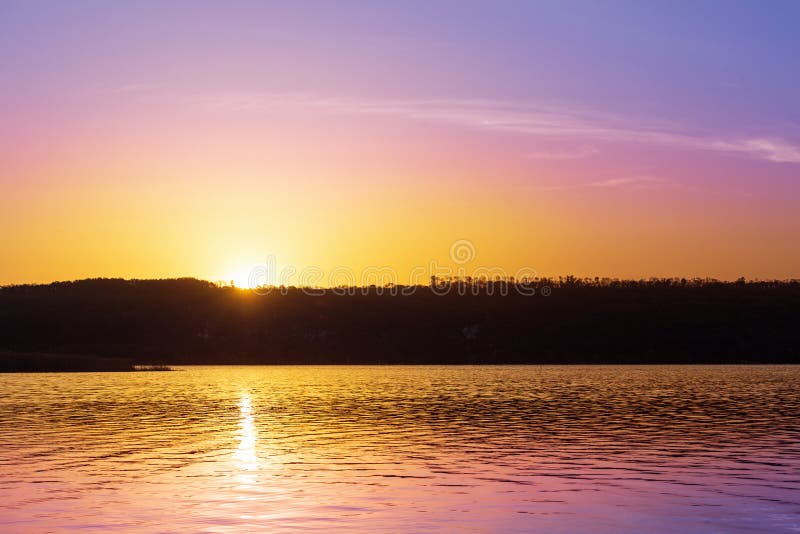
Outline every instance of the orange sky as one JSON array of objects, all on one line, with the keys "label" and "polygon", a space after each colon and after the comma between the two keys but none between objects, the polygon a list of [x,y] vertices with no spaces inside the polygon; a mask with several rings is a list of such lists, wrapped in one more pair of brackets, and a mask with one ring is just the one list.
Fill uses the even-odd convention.
[{"label": "orange sky", "polygon": [[[574,23],[555,6],[549,24],[507,7],[491,13],[500,27],[470,11],[431,30],[414,17],[365,8],[357,20],[338,12],[329,18],[307,18],[288,6],[273,14],[267,5],[224,14],[199,8],[192,18],[169,18],[155,4],[127,13],[105,8],[65,15],[57,4],[40,10],[22,3],[0,17],[1,61],[15,72],[0,85],[0,284],[106,277],[146,278],[188,276],[242,282],[253,267],[274,256],[279,267],[317,267],[327,274],[340,265],[359,273],[368,266],[393,268],[404,283],[416,266],[450,265],[450,244],[469,239],[477,256],[462,268],[497,267],[511,274],[524,267],[545,275],[639,277],[797,278],[799,273],[800,131],[790,95],[798,76],[779,65],[785,54],[779,31],[767,40],[734,32],[739,26],[708,26],[706,57],[673,40],[668,24],[643,35],[622,34],[622,42],[591,36],[625,22],[603,19],[570,42],[561,41],[555,28]],[[734,64],[710,45],[738,44],[744,38],[753,57]],[[647,28],[649,12],[625,13]],[[514,22],[518,17],[543,27],[529,32]],[[277,16],[290,33],[270,27]]]}]

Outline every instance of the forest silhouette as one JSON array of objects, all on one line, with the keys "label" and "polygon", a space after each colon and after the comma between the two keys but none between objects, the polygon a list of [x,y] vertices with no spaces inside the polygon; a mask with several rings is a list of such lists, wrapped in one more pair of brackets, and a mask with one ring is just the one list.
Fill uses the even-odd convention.
[{"label": "forest silhouette", "polygon": [[85,371],[87,357],[124,359],[133,364],[572,364],[799,363],[800,331],[797,327],[800,293],[800,281],[747,281],[725,282],[707,279],[655,279],[635,281],[567,278],[539,279],[526,285],[535,294],[527,297],[512,280],[439,280],[436,286],[363,287],[337,293],[329,289],[321,295],[296,287],[274,289],[265,295],[195,279],[144,280],[102,279],[0,287],[0,363],[7,370],[48,370],[47,354],[74,358]]}]

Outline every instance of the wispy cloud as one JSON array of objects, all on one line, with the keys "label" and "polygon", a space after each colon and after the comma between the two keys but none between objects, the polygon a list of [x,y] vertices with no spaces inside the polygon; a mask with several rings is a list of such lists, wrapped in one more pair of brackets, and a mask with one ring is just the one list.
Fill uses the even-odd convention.
[{"label": "wispy cloud", "polygon": [[600,189],[635,190],[673,189],[690,190],[696,190],[695,186],[690,186],[674,181],[652,176],[638,176],[618,177],[588,182],[551,185],[547,186],[535,186],[531,189],[538,191],[555,191],[594,188]]},{"label": "wispy cloud", "polygon": [[[552,105],[536,105],[481,99],[388,99],[321,97],[311,94],[254,92],[207,95],[197,95],[186,99],[191,103],[226,112],[263,112],[292,109],[298,109],[337,114],[360,114],[394,116],[408,120],[433,122],[477,130],[503,132],[551,138],[569,138],[600,142],[625,142],[736,154],[772,162],[800,163],[800,146],[778,137],[732,137],[701,134],[682,129],[673,123],[636,119],[590,110]],[[550,155],[550,159],[566,159],[590,155],[579,151],[575,154],[566,153]],[[537,157],[547,158],[542,152]]]},{"label": "wispy cloud", "polygon": [[799,147],[781,139],[773,138],[755,138],[739,141],[717,141],[713,148],[724,151],[745,153],[760,157],[766,160],[775,162],[796,163],[800,162],[800,147]]},{"label": "wispy cloud", "polygon": [[588,187],[615,188],[623,187],[630,188],[638,188],[658,186],[672,185],[675,183],[658,178],[647,176],[635,176],[633,177],[625,177],[608,179],[600,181],[592,182],[585,184]]},{"label": "wispy cloud", "polygon": [[552,150],[548,151],[544,150],[527,152],[525,155],[526,158],[534,160],[540,160],[559,161],[581,159],[600,153],[596,147],[588,145],[584,145],[572,150]]}]

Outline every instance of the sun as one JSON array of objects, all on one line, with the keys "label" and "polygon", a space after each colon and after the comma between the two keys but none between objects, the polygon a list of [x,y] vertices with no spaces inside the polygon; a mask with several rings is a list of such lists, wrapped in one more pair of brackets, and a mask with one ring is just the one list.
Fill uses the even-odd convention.
[{"label": "sun", "polygon": [[232,282],[235,287],[242,289],[252,289],[258,284],[258,280],[251,280],[250,272],[247,270],[241,270],[236,272],[235,272],[230,276],[228,280]]},{"label": "sun", "polygon": [[225,284],[231,284],[235,287],[241,289],[254,289],[275,284],[275,278],[274,267],[267,264],[255,264],[245,268],[240,268],[235,270],[229,271],[230,274],[223,280]]}]

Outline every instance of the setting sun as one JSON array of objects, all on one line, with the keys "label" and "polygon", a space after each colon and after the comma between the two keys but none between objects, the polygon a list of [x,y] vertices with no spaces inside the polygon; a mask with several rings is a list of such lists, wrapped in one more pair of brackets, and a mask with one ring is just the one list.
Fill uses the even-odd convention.
[{"label": "setting sun", "polygon": [[252,289],[258,286],[258,282],[251,280],[250,271],[241,270],[234,273],[225,281],[232,282],[235,287],[242,289]]}]

